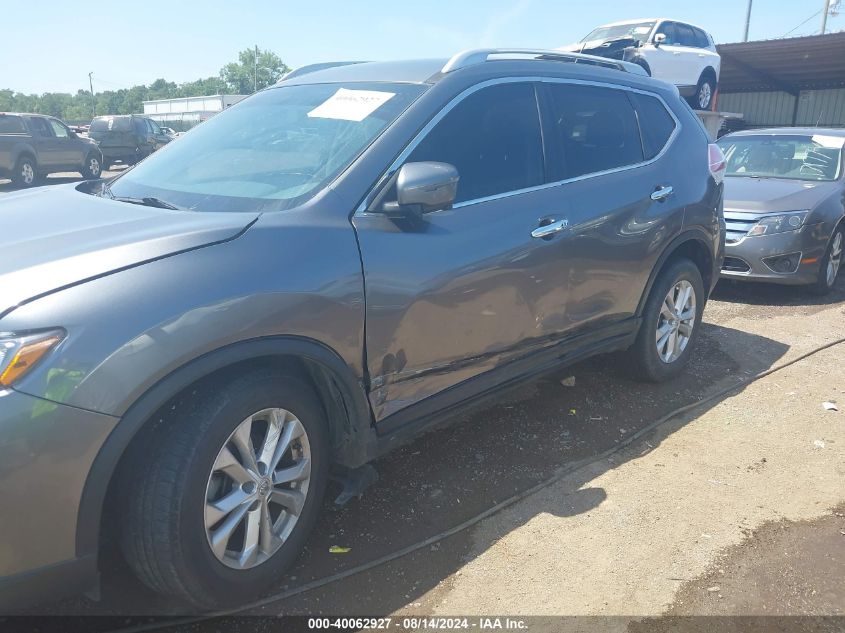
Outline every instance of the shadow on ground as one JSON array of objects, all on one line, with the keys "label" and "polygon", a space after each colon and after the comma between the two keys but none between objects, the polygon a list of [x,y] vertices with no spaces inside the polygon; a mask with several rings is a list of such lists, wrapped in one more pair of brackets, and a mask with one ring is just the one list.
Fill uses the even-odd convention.
[{"label": "shadow on ground", "polygon": [[[280,592],[376,559],[442,532],[547,479],[569,463],[592,458],[620,446],[630,436],[662,416],[774,365],[789,347],[773,340],[707,323],[687,373],[676,381],[661,385],[637,383],[621,373],[622,355],[602,356],[558,372],[504,396],[376,462],[381,479],[362,498],[337,511],[327,502],[320,523],[296,565],[271,593]],[[252,611],[257,614],[385,614],[410,604],[467,563],[470,550],[466,531],[395,561],[337,583]],[[62,631],[106,629],[129,623],[124,614],[176,614],[179,610],[137,584],[114,557],[104,571],[103,598],[99,603],[78,599],[40,607],[37,613],[115,616],[61,620]],[[544,511],[561,517],[587,512],[605,501],[606,492],[574,480],[570,490]],[[653,447],[688,422],[689,417],[670,421],[625,450],[600,462],[609,469]],[[502,535],[518,528],[532,517],[520,517],[520,522],[504,526]],[[352,548],[348,554],[329,554],[332,544]],[[575,375],[575,387],[564,387],[560,380]],[[225,623],[208,622],[209,630],[216,630]]]}]

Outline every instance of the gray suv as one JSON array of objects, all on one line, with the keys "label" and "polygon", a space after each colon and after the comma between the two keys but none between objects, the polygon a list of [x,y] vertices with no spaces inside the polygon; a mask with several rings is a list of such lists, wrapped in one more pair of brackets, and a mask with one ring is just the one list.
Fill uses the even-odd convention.
[{"label": "gray suv", "polygon": [[722,177],[725,161],[674,87],[647,77],[636,65],[575,54],[517,50],[485,50],[460,54],[449,60],[351,64],[301,70],[225,111],[110,182],[97,181],[9,195],[0,202],[0,333],[0,597],[13,603],[32,593],[80,591],[96,582],[102,543],[117,540],[129,565],[146,585],[200,608],[218,607],[258,596],[293,562],[317,519],[330,474],[353,490],[365,464],[478,400],[555,368],[601,352],[625,351],[633,374],[647,380],[671,379],[688,363],[723,256]]},{"label": "gray suv", "polygon": [[102,154],[95,141],[80,137],[57,118],[37,114],[11,113],[0,112],[0,178],[11,178],[16,185],[26,187],[34,185],[39,178],[55,172],[78,171],[84,178],[95,179],[100,177],[102,169]]}]

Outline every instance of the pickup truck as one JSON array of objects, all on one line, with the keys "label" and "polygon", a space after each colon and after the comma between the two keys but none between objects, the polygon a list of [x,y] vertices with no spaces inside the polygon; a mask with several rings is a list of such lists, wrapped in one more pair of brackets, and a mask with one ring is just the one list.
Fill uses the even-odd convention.
[{"label": "pickup truck", "polygon": [[58,119],[40,114],[10,113],[0,112],[0,178],[11,178],[16,185],[23,187],[33,186],[39,178],[55,172],[78,171],[85,179],[96,179],[100,177],[103,163],[102,154],[96,142],[79,136]]}]

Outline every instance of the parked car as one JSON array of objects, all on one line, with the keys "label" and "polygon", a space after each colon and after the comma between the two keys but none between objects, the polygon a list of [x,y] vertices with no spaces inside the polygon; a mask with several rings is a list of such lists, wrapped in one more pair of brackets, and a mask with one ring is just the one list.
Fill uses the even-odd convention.
[{"label": "parked car", "polygon": [[449,60],[361,63],[300,74],[237,103],[112,181],[49,188],[35,195],[0,198],[0,218],[11,227],[0,264],[0,385],[0,539],[10,553],[0,559],[0,600],[22,600],[27,591],[82,590],[95,581],[98,554],[105,539],[118,541],[131,568],[149,587],[205,609],[257,597],[294,561],[318,517],[330,470],[353,491],[365,464],[468,406],[551,369],[598,353],[625,349],[632,374],[649,381],[673,378],[688,364],[723,256],[722,157],[675,89],[624,62],[556,52],[493,49],[463,53]]},{"label": "parked car", "polygon": [[58,119],[38,114],[0,112],[0,178],[11,178],[16,185],[23,187],[32,186],[39,179],[51,173],[71,171],[77,171],[85,178],[94,179],[99,178],[102,167],[102,155],[96,144],[87,139],[81,138]]},{"label": "parked car", "polygon": [[128,165],[134,165],[165,145],[172,140],[152,119],[135,115],[110,115],[95,118],[92,122],[89,129],[89,137],[97,141],[102,151],[104,163],[103,170],[107,169],[112,165],[119,162]]},{"label": "parked car", "polygon": [[652,76],[674,84],[695,109],[710,110],[717,87],[721,61],[712,36],[703,29],[685,22],[663,18],[622,21],[598,27],[578,43],[565,46],[560,50],[573,51],[633,62],[641,66]]},{"label": "parked car", "polygon": [[161,131],[170,137],[173,138],[177,137],[178,135],[176,131],[169,127],[163,126],[160,127]]},{"label": "parked car", "polygon": [[845,238],[845,171],[843,167],[843,146],[845,142],[845,130],[816,128],[773,128],[742,131],[724,136],[718,142],[727,159],[725,192],[726,254],[722,274],[725,278],[807,286],[819,294],[826,294],[833,288],[842,263]]}]

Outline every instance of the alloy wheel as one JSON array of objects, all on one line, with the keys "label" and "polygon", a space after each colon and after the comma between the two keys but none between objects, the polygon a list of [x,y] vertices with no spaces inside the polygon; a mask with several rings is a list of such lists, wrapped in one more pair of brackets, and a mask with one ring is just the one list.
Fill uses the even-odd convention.
[{"label": "alloy wheel", "polygon": [[829,287],[834,285],[842,260],[843,242],[843,235],[842,231],[837,231],[832,242],[830,254],[828,259],[826,275],[827,284]]},{"label": "alloy wheel", "polygon": [[101,173],[101,169],[100,162],[95,158],[90,158],[88,166],[89,173],[96,177]]},{"label": "alloy wheel", "polygon": [[27,185],[32,184],[35,178],[35,173],[33,168],[31,164],[27,162],[24,162],[21,168],[21,174],[23,183]]},{"label": "alloy wheel", "polygon": [[658,318],[656,334],[656,344],[658,355],[663,362],[668,364],[677,360],[685,350],[692,336],[696,318],[696,301],[695,290],[692,284],[686,280],[681,280],[671,288],[664,299]]},{"label": "alloy wheel", "polygon": [[708,82],[704,82],[701,87],[698,94],[699,106],[703,110],[709,107],[710,102],[712,95],[710,84]]},{"label": "alloy wheel", "polygon": [[307,497],[311,475],[311,451],[306,431],[299,419],[292,412],[279,408],[260,410],[241,422],[223,445],[216,458],[207,484],[204,518],[207,540],[216,558],[227,567],[242,570],[253,568],[267,561],[282,547],[298,521]]}]

